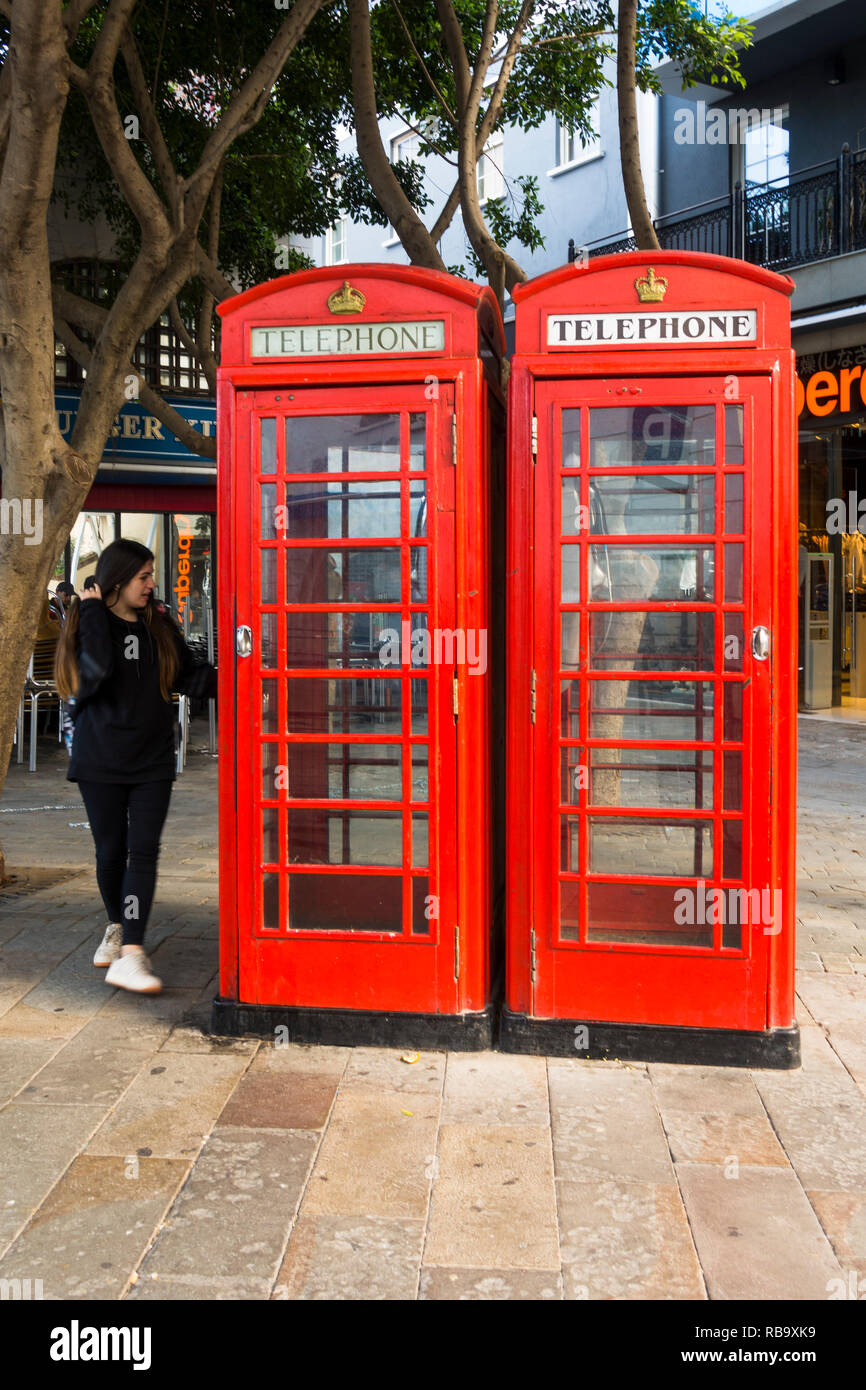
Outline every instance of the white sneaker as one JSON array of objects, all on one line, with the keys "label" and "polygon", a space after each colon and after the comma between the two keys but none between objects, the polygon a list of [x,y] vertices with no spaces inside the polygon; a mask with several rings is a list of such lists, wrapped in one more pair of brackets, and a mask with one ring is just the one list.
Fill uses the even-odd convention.
[{"label": "white sneaker", "polygon": [[122,925],[114,923],[109,923],[106,928],[104,936],[93,958],[93,965],[99,967],[108,967],[119,957],[122,943]]},{"label": "white sneaker", "polygon": [[117,957],[110,966],[105,978],[107,984],[133,992],[149,994],[156,994],[162,991],[162,981],[153,974],[148,957],[143,951],[135,951]]}]

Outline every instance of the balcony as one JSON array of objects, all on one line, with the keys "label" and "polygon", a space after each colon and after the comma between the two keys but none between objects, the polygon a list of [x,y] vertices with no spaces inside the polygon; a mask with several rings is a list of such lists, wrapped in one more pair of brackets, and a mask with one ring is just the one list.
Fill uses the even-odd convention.
[{"label": "balcony", "polygon": [[[656,218],[654,224],[662,249],[684,250],[731,256],[781,272],[866,248],[866,150],[851,151],[845,146],[839,158],[791,174],[785,184],[750,184],[744,189],[737,183],[730,195]],[[635,238],[626,231],[613,238],[594,242],[583,248],[590,257],[638,249]],[[569,242],[569,262],[575,261],[577,251],[573,240]]]}]

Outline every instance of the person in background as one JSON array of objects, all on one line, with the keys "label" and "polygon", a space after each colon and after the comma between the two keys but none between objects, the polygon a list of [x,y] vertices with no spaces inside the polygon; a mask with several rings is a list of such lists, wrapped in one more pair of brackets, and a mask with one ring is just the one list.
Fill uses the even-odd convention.
[{"label": "person in background", "polygon": [[55,678],[60,695],[68,701],[74,726],[68,780],[78,782],[95,843],[98,884],[109,921],[93,962],[107,968],[106,983],[138,993],[159,993],[162,987],[144,951],[143,942],[154,896],[161,834],[168,810],[175,767],[173,690],[199,698],[215,693],[215,669],[197,665],[178,628],[164,606],[154,601],[153,552],[135,541],[121,538],[107,546],[100,556],[91,585],[72,604],[57,647]]}]

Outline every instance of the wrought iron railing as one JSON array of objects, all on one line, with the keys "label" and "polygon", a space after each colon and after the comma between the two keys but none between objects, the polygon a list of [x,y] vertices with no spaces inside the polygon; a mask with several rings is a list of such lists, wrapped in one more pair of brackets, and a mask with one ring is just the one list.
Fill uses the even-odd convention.
[{"label": "wrought iron railing", "polygon": [[[732,256],[779,271],[866,248],[866,150],[852,151],[845,145],[838,159],[794,173],[784,183],[736,185],[730,194],[653,220],[662,249],[682,249]],[[636,239],[626,231],[615,238],[592,242],[579,250],[591,257],[637,249]],[[569,243],[569,261],[575,260],[579,252],[573,239]]]}]

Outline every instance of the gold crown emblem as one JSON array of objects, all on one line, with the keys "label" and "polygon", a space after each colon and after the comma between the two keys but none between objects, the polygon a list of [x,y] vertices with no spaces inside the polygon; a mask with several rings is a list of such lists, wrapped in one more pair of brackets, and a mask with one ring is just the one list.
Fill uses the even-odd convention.
[{"label": "gold crown emblem", "polygon": [[639,279],[634,282],[640,301],[644,303],[658,303],[664,299],[668,286],[667,278],[657,276],[653,267],[649,268],[645,279]]},{"label": "gold crown emblem", "polygon": [[329,310],[334,314],[361,313],[365,307],[366,299],[363,293],[349,285],[349,281],[344,281],[340,290],[332,293],[328,300]]}]

